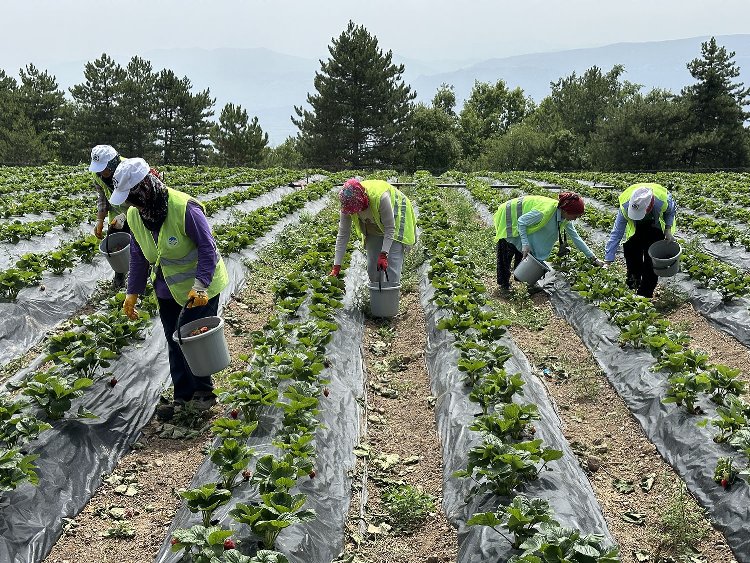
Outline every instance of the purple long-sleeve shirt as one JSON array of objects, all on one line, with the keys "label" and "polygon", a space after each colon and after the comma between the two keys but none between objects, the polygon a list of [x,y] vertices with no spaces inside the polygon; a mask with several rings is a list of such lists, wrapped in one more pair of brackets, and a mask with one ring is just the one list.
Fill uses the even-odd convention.
[{"label": "purple long-sleeve shirt", "polygon": [[[219,256],[211,230],[204,213],[199,205],[193,201],[188,201],[185,218],[185,229],[188,236],[196,245],[198,249],[198,258],[196,279],[207,288],[211,283]],[[129,276],[127,294],[143,294],[146,286],[149,264],[134,236],[131,236]],[[160,267],[154,282],[154,287],[157,297],[165,299],[173,298],[165,281]],[[158,238],[158,231],[152,231],[155,242]]]}]

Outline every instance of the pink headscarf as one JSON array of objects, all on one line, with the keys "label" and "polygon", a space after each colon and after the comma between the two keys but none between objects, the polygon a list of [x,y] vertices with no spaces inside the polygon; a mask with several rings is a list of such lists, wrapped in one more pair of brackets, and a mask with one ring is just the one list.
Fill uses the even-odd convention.
[{"label": "pink headscarf", "polygon": [[364,188],[357,179],[353,178],[344,182],[342,189],[339,192],[339,197],[341,204],[341,209],[344,214],[352,214],[360,212],[369,207],[369,200]]}]

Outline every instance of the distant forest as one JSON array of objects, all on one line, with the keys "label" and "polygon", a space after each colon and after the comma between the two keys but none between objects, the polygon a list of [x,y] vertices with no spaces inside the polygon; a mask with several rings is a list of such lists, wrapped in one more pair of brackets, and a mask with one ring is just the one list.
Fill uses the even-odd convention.
[{"label": "distant forest", "polygon": [[210,89],[195,92],[188,76],[180,78],[170,69],[155,71],[149,61],[134,56],[124,68],[106,54],[84,66],[84,82],[70,88],[68,97],[51,74],[30,64],[21,70],[17,79],[0,68],[0,164],[31,165],[53,162],[75,164],[87,161],[91,146],[110,143],[124,156],[141,156],[155,164],[307,167],[444,171],[448,169],[473,170],[601,170],[730,169],[747,167],[750,162],[750,139],[746,126],[749,89],[737,80],[740,72],[734,55],[712,39],[696,47],[696,58],[685,63],[695,82],[677,93],[656,89],[642,93],[642,87],[622,79],[625,69],[619,64],[608,70],[593,66],[579,76],[574,73],[551,83],[551,93],[538,104],[499,77],[495,83],[477,82],[462,108],[457,108],[453,86],[443,83],[430,104],[414,103],[415,93],[402,79],[404,70],[365,28],[351,23],[329,47],[330,56],[315,74],[315,88],[290,116],[299,133],[273,148],[251,109],[228,103],[217,113]]}]

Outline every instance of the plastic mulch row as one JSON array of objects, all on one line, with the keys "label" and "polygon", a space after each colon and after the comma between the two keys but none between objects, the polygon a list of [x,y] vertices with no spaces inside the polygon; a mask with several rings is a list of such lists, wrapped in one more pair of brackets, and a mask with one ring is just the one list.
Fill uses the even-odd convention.
[{"label": "plastic mulch row", "polygon": [[[102,475],[112,471],[121,457],[128,452],[153,414],[162,390],[170,381],[164,336],[159,321],[155,319],[149,336],[137,346],[128,346],[110,368],[118,376],[119,382],[114,388],[105,381],[99,381],[88,389],[83,399],[85,406],[98,415],[98,419],[66,420],[57,423],[28,446],[28,452],[41,455],[36,462],[41,483],[36,487],[25,482],[15,490],[3,495],[3,504],[0,508],[0,561],[12,561],[16,563],[36,563],[47,555],[62,532],[62,518],[75,516],[82,510],[101,483]],[[243,261],[257,259],[257,250],[271,243],[285,227],[298,220],[302,213],[317,213],[326,205],[328,197],[306,204],[305,208],[284,218],[249,248],[225,258],[229,276],[229,285],[221,294],[222,306],[244,282],[248,270]]]},{"label": "plastic mulch row", "polygon": [[[361,347],[363,331],[363,316],[355,302],[356,293],[366,284],[362,274],[366,265],[361,253],[354,253],[346,275],[346,291],[343,308],[337,312],[335,322],[339,325],[326,349],[326,355],[332,364],[321,373],[321,378],[330,379],[330,395],[321,401],[319,419],[324,426],[315,431],[315,461],[316,475],[314,479],[303,478],[292,492],[307,494],[305,509],[315,509],[317,516],[314,520],[284,529],[278,537],[276,549],[286,555],[291,562],[308,563],[329,563],[338,556],[343,547],[345,523],[351,498],[352,471],[357,461],[353,452],[359,440],[361,409],[357,401],[363,394],[363,373]],[[256,545],[256,539],[247,526],[238,524],[227,514],[238,503],[250,503],[260,500],[256,490],[250,486],[241,484],[233,490],[231,502],[217,510],[213,515],[221,526],[238,530],[234,536],[244,545],[243,552],[247,551],[247,544]],[[257,457],[277,451],[269,444],[282,422],[276,408],[274,417],[268,413],[273,410],[266,408],[259,427],[247,443],[256,449]],[[155,561],[159,563],[176,563],[184,554],[171,552],[169,540],[173,531],[200,523],[200,515],[192,514],[183,506],[176,515]],[[197,487],[209,482],[218,482],[220,477],[213,463],[207,458],[196,473],[189,488]]]},{"label": "plastic mulch row", "polygon": [[[469,401],[469,391],[457,366],[459,351],[453,346],[454,338],[448,331],[436,329],[436,325],[448,312],[436,308],[430,300],[435,291],[424,274],[421,285],[421,301],[426,315],[427,337],[426,359],[433,393],[438,398],[435,409],[438,428],[443,446],[444,477],[443,506],[449,520],[459,531],[459,563],[472,563],[507,560],[515,551],[490,528],[483,526],[465,526],[465,522],[475,513],[496,510],[500,503],[507,504],[513,499],[504,499],[491,495],[477,496],[467,504],[466,497],[471,486],[470,479],[452,477],[453,472],[465,468],[469,449],[481,442],[480,434],[468,429],[478,411],[477,405]],[[550,471],[544,471],[537,480],[527,484],[522,492],[530,497],[543,498],[550,502],[556,519],[564,526],[580,529],[584,532],[604,535],[610,543],[614,543],[588,480],[561,431],[560,422],[543,385],[532,373],[530,363],[509,336],[498,341],[510,349],[512,356],[504,365],[508,373],[520,373],[525,382],[522,401],[537,404],[541,420],[534,422],[537,429],[535,437],[543,439],[546,446],[563,451],[563,457],[549,464]]]}]

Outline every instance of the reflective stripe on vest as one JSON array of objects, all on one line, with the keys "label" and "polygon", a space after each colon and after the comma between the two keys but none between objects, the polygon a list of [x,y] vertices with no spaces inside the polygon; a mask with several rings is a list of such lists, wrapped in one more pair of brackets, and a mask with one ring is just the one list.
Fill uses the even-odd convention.
[{"label": "reflective stripe on vest", "polygon": [[539,211],[543,216],[541,220],[527,229],[527,234],[532,234],[542,228],[553,216],[557,210],[558,201],[553,199],[542,196],[520,196],[522,197],[512,199],[499,207],[494,216],[494,222],[496,230],[495,242],[497,243],[500,239],[505,239],[513,237],[520,236],[518,228],[518,220],[523,214],[533,210]]},{"label": "reflective stripe on vest", "polygon": [[[128,212],[128,219],[133,235],[141,248],[144,256],[151,264],[161,268],[165,281],[175,301],[183,306],[187,301],[187,297],[197,273],[199,253],[197,246],[186,234],[185,225],[185,216],[189,200],[196,201],[187,194],[168,188],[169,195],[167,216],[159,232],[155,243],[152,233],[145,227],[136,207],[131,207]],[[219,294],[229,281],[225,265],[220,255],[216,249],[216,265],[213,277],[209,286],[206,290],[209,298]]]}]

